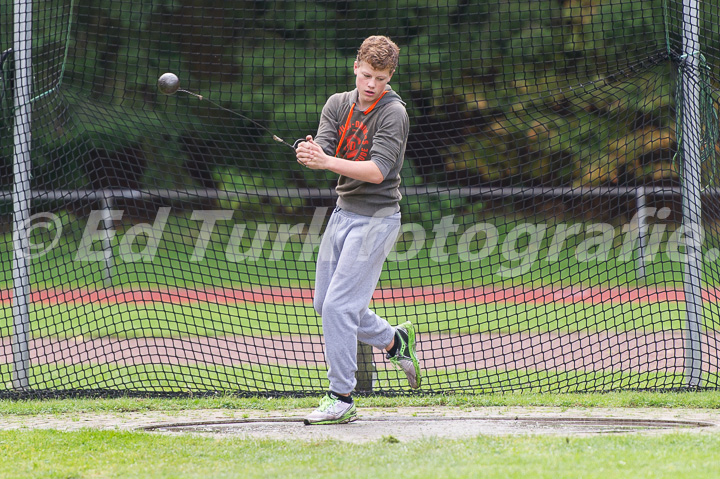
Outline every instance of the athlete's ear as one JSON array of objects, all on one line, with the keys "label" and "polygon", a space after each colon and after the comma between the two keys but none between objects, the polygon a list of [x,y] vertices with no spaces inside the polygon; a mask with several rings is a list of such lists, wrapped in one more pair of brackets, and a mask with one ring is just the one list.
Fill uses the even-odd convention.
[{"label": "athlete's ear", "polygon": [[354,68],[353,66],[354,73],[357,73],[358,66],[358,62],[356,61],[354,61]]}]

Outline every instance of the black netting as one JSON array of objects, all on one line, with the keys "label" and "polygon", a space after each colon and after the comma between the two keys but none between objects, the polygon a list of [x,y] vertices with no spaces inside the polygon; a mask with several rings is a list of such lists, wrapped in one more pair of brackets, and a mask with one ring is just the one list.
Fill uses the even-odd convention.
[{"label": "black netting", "polygon": [[[300,168],[287,144],[316,131],[322,106],[332,93],[354,89],[353,60],[363,38],[388,34],[401,48],[400,64],[391,83],[407,104],[411,127],[402,175],[402,231],[386,263],[371,308],[394,324],[414,322],[424,371],[423,392],[590,391],[719,387],[720,177],[720,2],[594,0],[533,1],[402,0],[395,2],[128,0],[0,0],[0,235],[0,369],[2,394],[155,393],[317,394],[327,388],[321,321],[312,305],[317,247],[335,200],[336,174]],[[381,351],[359,346],[358,390],[390,393],[408,390],[404,376],[389,365]],[[180,91],[166,95],[158,90],[158,78],[167,71],[178,75]]]}]

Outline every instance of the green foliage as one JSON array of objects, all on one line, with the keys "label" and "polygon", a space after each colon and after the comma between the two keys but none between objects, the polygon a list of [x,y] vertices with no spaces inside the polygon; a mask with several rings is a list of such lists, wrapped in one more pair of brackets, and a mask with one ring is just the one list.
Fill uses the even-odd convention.
[{"label": "green foliage", "polygon": [[[56,0],[35,4],[34,19],[36,164],[38,183],[52,183],[52,177],[62,176],[67,187],[89,184],[82,157],[136,149],[147,163],[141,173],[143,187],[208,186],[186,169],[198,159],[186,147],[188,139],[203,152],[208,171],[203,177],[253,171],[255,158],[279,167],[284,160],[262,130],[251,123],[182,93],[167,97],[158,94],[154,85],[161,72],[174,71],[181,77],[181,85],[257,121],[283,137],[296,138],[315,131],[322,104],[331,93],[353,88],[352,64],[358,44],[368,34],[388,34],[400,44],[403,53],[394,83],[408,104],[414,132],[419,139],[431,132],[438,137],[437,152],[412,144],[407,155],[417,182],[446,181],[459,176],[480,184],[598,185],[673,180],[676,176],[666,158],[675,152],[670,87],[675,69],[662,67],[664,53],[679,50],[679,2],[670,0],[596,2],[580,1],[469,2],[465,0],[398,0],[366,3],[279,0],[227,2],[210,5],[200,0],[159,0],[135,4],[105,0]],[[717,65],[720,46],[716,0],[702,2],[702,40],[710,68]],[[621,153],[615,147],[645,128],[671,140],[656,147],[639,144]],[[1,0],[0,46],[11,43],[11,1]],[[305,181],[276,166],[258,173],[299,184]],[[3,135],[0,153],[7,164],[7,135]],[[422,169],[427,166],[437,174],[428,176]],[[7,124],[7,106],[0,123]]]},{"label": "green foliage", "polygon": [[254,175],[249,170],[240,170],[235,167],[226,167],[215,171],[215,179],[220,191],[225,194],[219,200],[217,205],[223,209],[242,211],[244,220],[254,220],[268,218],[279,215],[291,217],[301,210],[304,204],[302,198],[282,198],[275,196],[264,197],[257,194],[267,188],[276,188],[282,186],[274,178]]}]

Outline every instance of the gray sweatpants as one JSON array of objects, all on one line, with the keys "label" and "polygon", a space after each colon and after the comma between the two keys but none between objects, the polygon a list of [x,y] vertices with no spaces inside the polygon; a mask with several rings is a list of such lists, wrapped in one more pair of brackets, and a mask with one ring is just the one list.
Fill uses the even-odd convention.
[{"label": "gray sweatpants", "polygon": [[321,241],[316,268],[314,307],[322,319],[326,360],[328,364],[328,377],[331,391],[340,394],[351,394],[356,384],[355,374],[357,369],[357,340],[383,350],[391,343],[395,330],[388,322],[368,308],[378,282],[386,258],[395,242],[400,226],[400,212],[384,217],[371,217],[360,215],[336,208],[331,216]]}]

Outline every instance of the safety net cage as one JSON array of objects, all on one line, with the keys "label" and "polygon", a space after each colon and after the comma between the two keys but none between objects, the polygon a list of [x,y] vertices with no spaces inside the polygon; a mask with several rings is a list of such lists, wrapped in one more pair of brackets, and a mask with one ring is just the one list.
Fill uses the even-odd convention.
[{"label": "safety net cage", "polygon": [[[406,104],[411,127],[400,178],[402,228],[390,251],[370,307],[392,324],[414,323],[424,378],[419,393],[459,392],[660,390],[719,387],[720,271],[720,0],[413,0],[383,1],[0,0],[0,259],[0,396],[59,394],[319,394],[327,389],[322,322],[312,305],[317,250],[337,198],[335,173],[304,168],[296,160],[293,142],[315,132],[327,97],[355,88],[354,63],[359,45],[370,35],[387,35],[400,47],[400,64],[389,82]],[[382,351],[358,343],[357,392],[395,394],[409,392],[403,373],[393,368]]]}]

